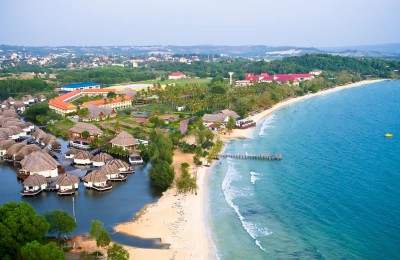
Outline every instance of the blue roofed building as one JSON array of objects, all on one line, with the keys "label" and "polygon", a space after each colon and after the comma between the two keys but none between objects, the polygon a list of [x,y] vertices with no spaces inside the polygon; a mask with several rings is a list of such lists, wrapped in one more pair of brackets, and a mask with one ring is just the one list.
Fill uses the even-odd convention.
[{"label": "blue roofed building", "polygon": [[98,89],[100,88],[100,84],[92,82],[83,82],[81,83],[73,83],[66,85],[60,87],[60,91],[63,92],[70,92],[76,90],[93,89]]}]

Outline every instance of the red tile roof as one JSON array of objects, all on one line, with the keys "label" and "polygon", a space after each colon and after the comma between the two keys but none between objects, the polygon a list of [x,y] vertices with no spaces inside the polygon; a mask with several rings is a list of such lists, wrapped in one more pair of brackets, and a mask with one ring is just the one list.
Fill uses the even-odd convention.
[{"label": "red tile roof", "polygon": [[81,92],[86,93],[103,93],[114,92],[117,90],[113,89],[85,89]]},{"label": "red tile roof", "polygon": [[185,74],[182,74],[184,73],[177,71],[179,72],[174,72],[169,75],[171,76],[185,76]]},{"label": "red tile roof", "polygon": [[[126,96],[113,98],[111,99],[107,99],[107,104],[110,104],[122,102],[122,98],[124,98],[124,101],[131,101],[131,98],[129,96],[125,95]],[[91,105],[100,106],[105,104],[105,99],[100,99],[102,100],[96,100],[83,103],[82,106],[85,107],[89,105]]]}]

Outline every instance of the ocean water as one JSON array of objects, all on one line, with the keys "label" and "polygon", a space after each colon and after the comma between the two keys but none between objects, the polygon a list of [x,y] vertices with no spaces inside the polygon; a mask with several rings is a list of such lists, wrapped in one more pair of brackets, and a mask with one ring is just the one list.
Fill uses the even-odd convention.
[{"label": "ocean water", "polygon": [[[211,234],[219,259],[400,259],[400,81],[384,81],[315,97],[293,104],[276,112],[258,125],[252,133],[251,139],[230,141],[226,148],[225,153],[280,153],[284,158],[280,161],[268,161],[229,159],[221,159],[214,165],[209,180],[209,203]],[[384,133],[394,133],[393,138],[385,138]]]}]

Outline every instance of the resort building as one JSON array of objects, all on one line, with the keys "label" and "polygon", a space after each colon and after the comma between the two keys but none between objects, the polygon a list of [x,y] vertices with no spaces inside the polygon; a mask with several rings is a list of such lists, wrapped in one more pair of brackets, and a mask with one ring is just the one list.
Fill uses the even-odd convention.
[{"label": "resort building", "polygon": [[60,90],[66,92],[70,92],[76,90],[93,89],[100,89],[100,85],[96,83],[92,82],[83,82],[81,83],[73,83],[66,85],[60,87]]},{"label": "resort building", "polygon": [[41,150],[41,148],[35,144],[29,144],[31,145],[27,145],[23,147],[22,147],[18,153],[14,155],[14,160],[16,161],[20,161],[24,159],[25,157],[34,152],[37,151]]},{"label": "resort building", "polygon": [[111,155],[110,155],[106,153],[100,153],[96,155],[92,158],[92,160],[93,166],[98,167],[103,166],[108,162],[114,159],[113,158]]},{"label": "resort building", "polygon": [[118,168],[116,165],[112,165],[108,164],[103,166],[98,170],[101,172],[105,174],[108,180],[113,181],[123,181],[127,179],[127,176],[120,173]]},{"label": "resort building", "polygon": [[120,173],[125,174],[135,173],[134,172],[134,168],[129,166],[127,163],[119,159],[114,159],[109,162],[108,161],[108,165],[113,165],[117,166],[118,169]]},{"label": "resort building", "polygon": [[93,170],[84,177],[83,178],[84,183],[85,187],[94,189],[100,191],[108,190],[112,188],[112,186],[107,177],[103,172],[97,170]]},{"label": "resort building", "polygon": [[124,150],[134,150],[139,144],[138,140],[128,133],[124,131],[123,131],[120,133],[111,140],[110,142],[112,145],[112,147],[120,147]]},{"label": "resort building", "polygon": [[23,143],[15,143],[8,149],[7,150],[3,157],[5,160],[9,161],[13,161],[15,157],[15,155],[27,144]]},{"label": "resort building", "polygon": [[266,73],[262,73],[258,75],[256,75],[252,73],[247,73],[246,76],[245,80],[239,80],[235,82],[236,87],[237,86],[246,86],[251,85],[255,83],[265,82],[270,83],[275,81],[281,84],[288,84],[296,86],[298,86],[301,81],[308,80],[314,78],[314,74],[278,74],[271,76]]},{"label": "resort building", "polygon": [[2,140],[4,141],[0,141],[0,155],[1,157],[5,155],[7,151],[11,146],[15,144],[15,141],[13,140]]},{"label": "resort building", "polygon": [[88,109],[89,113],[85,118],[82,118],[83,121],[98,121],[109,118],[115,117],[117,114],[116,110],[110,107],[101,107],[91,104],[86,107]]},{"label": "resort building", "polygon": [[[93,141],[96,137],[99,137],[103,135],[103,131],[101,130],[96,126],[90,123],[78,122],[77,124],[70,129],[68,135],[70,140],[85,140],[89,142]],[[87,139],[83,139],[82,133],[86,131],[89,135]]]},{"label": "resort building", "polygon": [[29,175],[33,175],[37,174],[47,178],[50,177],[58,177],[58,167],[61,165],[50,155],[42,151],[35,151],[24,158],[20,163],[22,167],[20,171],[21,174]]},{"label": "resort building", "polygon": [[226,123],[229,121],[229,117],[234,117],[235,121],[241,117],[234,111],[229,109],[225,109],[213,114],[204,114],[202,118],[203,120],[204,125],[210,128],[214,129],[216,128],[215,124],[220,124],[222,128],[225,127]]},{"label": "resort building", "polygon": [[48,184],[48,182],[46,178],[40,175],[31,175],[27,177],[27,178],[23,183],[24,188],[22,192],[21,191],[21,195],[26,196],[33,196],[38,194],[43,190],[47,188]]},{"label": "resort building", "polygon": [[173,80],[183,79],[187,78],[187,76],[181,72],[177,71],[179,72],[174,72],[169,75],[168,78],[168,79]]},{"label": "resort building", "polygon": [[111,108],[117,110],[127,108],[132,106],[132,100],[129,96],[125,95],[126,96],[121,96],[113,98],[97,100],[86,102],[82,104],[82,107],[86,108],[90,105],[94,105],[100,107],[106,107]]},{"label": "resort building", "polygon": [[75,157],[75,155],[76,155],[82,150],[75,149],[73,148],[69,150],[64,154],[65,158],[69,158],[71,159]]},{"label": "resort building", "polygon": [[73,159],[74,159],[74,164],[87,165],[91,164],[92,163],[91,160],[93,157],[93,156],[90,152],[86,151],[81,151],[75,155]]},{"label": "resort building", "polygon": [[56,188],[58,191],[58,195],[68,195],[73,194],[76,192],[74,191],[78,189],[79,180],[80,182],[79,178],[73,175],[66,173],[58,177],[55,183],[56,184]]}]

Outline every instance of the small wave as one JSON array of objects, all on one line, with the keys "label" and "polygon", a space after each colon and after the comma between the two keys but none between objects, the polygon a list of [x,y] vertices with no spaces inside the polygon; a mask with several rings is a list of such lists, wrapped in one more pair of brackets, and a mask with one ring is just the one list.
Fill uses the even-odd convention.
[{"label": "small wave", "polygon": [[239,218],[241,224],[246,231],[252,238],[257,246],[266,253],[266,249],[262,247],[259,240],[257,240],[258,237],[265,236],[272,234],[267,228],[261,228],[257,226],[257,224],[246,220],[240,212],[239,207],[233,203],[233,199],[237,197],[237,194],[240,194],[236,188],[232,186],[232,182],[241,178],[239,172],[235,169],[235,165],[232,160],[228,159],[228,169],[224,179],[222,183],[222,188],[226,202],[228,203],[231,208],[233,208],[235,212]]},{"label": "small wave", "polygon": [[275,119],[275,115],[273,114],[264,120],[259,133],[259,136],[263,136],[265,135],[265,131],[266,129],[274,127],[274,126],[270,124],[273,123]]},{"label": "small wave", "polygon": [[250,174],[250,180],[253,185],[255,184],[255,183],[259,178],[258,176],[262,175],[261,174],[254,172],[251,171]]}]

